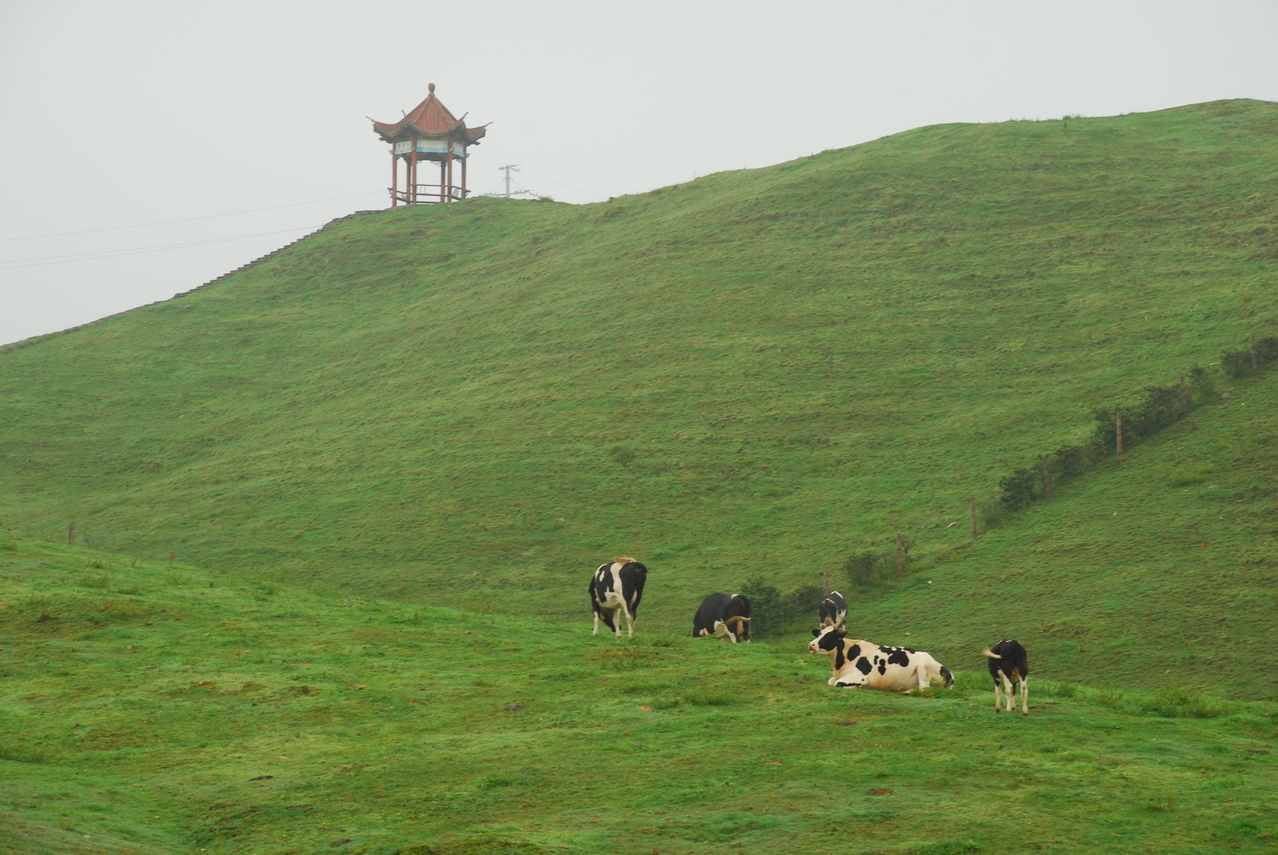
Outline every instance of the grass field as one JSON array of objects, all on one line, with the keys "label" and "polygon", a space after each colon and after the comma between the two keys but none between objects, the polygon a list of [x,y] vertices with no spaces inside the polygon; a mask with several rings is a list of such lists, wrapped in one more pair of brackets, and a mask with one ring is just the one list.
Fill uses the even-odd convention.
[{"label": "grass field", "polygon": [[[1278,376],[1228,379],[1214,363],[1256,334],[1278,333],[1278,104],[1231,101],[1114,118],[931,127],[761,170],[728,173],[587,207],[488,200],[366,214],[337,224],[258,265],[183,297],[0,353],[0,851],[95,852],[730,852],[1270,851],[1273,841],[1278,562]],[[916,698],[830,690],[826,663],[805,655],[805,617],[749,648],[685,639],[696,604],[709,591],[771,584],[783,595],[821,583],[823,570],[848,596],[854,635],[929,650],[960,676],[954,690]],[[1198,365],[1210,385],[1186,419],[1054,489],[1054,496],[968,535],[967,496],[989,505],[1003,476],[1091,433],[1094,409],[1125,408]],[[590,638],[585,583],[595,565],[622,552],[652,568],[635,643]],[[993,715],[979,649],[1004,636],[1025,641],[1034,670],[1031,719]],[[909,546],[908,573],[854,590],[843,573],[850,555],[889,552],[899,531]]]},{"label": "grass field", "polygon": [[587,625],[494,614],[488,616],[367,598],[333,598],[288,585],[0,535],[0,733],[0,852],[353,852],[406,853],[679,852],[1147,852],[1271,851],[1278,829],[1278,705],[1180,693],[1108,692],[1032,677],[1031,718],[993,714],[985,674],[959,671],[955,688],[915,697],[828,688],[828,660],[806,654],[803,639],[745,646],[647,632],[631,643],[589,637]]}]

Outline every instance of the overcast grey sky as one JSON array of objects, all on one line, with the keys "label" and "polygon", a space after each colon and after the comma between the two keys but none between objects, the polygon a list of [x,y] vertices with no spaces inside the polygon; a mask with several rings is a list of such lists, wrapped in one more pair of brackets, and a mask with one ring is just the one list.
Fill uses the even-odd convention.
[{"label": "overcast grey sky", "polygon": [[0,2],[0,344],[60,329],[184,292],[352,210],[386,207],[390,158],[365,117],[392,122],[424,98],[432,81],[443,104],[470,123],[493,123],[471,162],[471,189],[496,189],[502,164],[520,164],[519,186],[577,204],[648,190],[719,170],[764,166],[930,124],[1138,112],[1225,98],[1278,99],[1278,2],[1023,3],[597,3],[403,2],[387,5],[308,2]]}]

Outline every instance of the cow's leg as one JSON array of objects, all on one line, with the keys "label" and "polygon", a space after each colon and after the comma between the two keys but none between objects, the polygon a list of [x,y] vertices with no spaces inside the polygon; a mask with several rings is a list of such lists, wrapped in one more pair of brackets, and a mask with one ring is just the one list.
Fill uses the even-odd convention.
[{"label": "cow's leg", "polygon": [[613,624],[615,629],[615,635],[618,640],[623,636],[620,627],[621,608],[619,607],[612,611]]},{"label": "cow's leg", "polygon": [[995,697],[995,703],[994,710],[996,714],[1001,712],[1002,702],[1000,691],[1000,684],[998,674],[993,677]]},{"label": "cow's leg", "polygon": [[600,614],[597,608],[594,611],[594,627],[592,635],[597,636],[599,631],[600,618]]},{"label": "cow's leg", "polygon": [[920,662],[916,667],[916,675],[919,689],[924,689],[928,688],[930,684],[927,665]]},{"label": "cow's leg", "polygon": [[635,619],[628,607],[623,607],[627,619],[628,633],[628,637],[632,639],[634,635],[634,625]]},{"label": "cow's leg", "polygon": [[1006,673],[1000,672],[1004,687],[1006,699],[1006,711],[1009,712],[1013,711],[1015,693],[1013,685]]},{"label": "cow's leg", "polygon": [[1022,712],[1023,716],[1028,716],[1028,680],[1026,677],[1022,677],[1020,681],[1022,708]]}]

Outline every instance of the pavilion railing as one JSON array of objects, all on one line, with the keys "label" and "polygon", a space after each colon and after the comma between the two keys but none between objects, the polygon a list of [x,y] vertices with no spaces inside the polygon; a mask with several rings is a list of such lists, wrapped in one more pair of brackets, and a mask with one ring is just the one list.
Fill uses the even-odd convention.
[{"label": "pavilion railing", "polygon": [[469,195],[469,191],[455,185],[425,184],[417,184],[416,189],[416,196],[415,200],[408,189],[397,189],[387,188],[393,201],[406,204],[427,204],[451,201],[460,201]]}]

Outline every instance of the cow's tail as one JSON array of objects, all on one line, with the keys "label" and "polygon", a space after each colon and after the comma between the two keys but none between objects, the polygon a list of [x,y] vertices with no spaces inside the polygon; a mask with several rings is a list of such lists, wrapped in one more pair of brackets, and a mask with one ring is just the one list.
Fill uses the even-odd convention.
[{"label": "cow's tail", "polygon": [[954,683],[954,678],[952,673],[944,666],[940,666],[940,673],[945,683],[945,687],[948,688],[952,687]]},{"label": "cow's tail", "polygon": [[981,653],[986,657],[992,659],[1002,659],[1001,655],[993,653],[989,648],[985,648]]}]

